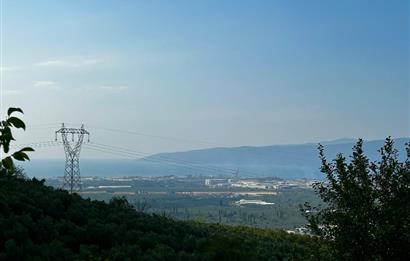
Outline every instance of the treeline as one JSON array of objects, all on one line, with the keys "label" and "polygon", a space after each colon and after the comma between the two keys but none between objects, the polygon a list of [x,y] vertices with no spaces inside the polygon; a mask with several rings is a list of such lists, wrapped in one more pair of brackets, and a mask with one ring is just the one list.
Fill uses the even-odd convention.
[{"label": "treeline", "polygon": [[30,180],[10,175],[1,175],[0,180],[0,260],[331,260],[328,247],[323,241],[314,237],[291,235],[284,232],[244,227],[233,227],[214,224],[212,225],[195,222],[176,221],[161,215],[151,215],[136,211],[125,199],[116,198],[107,203],[82,198],[77,194],[70,195],[65,191],[46,186],[43,181],[34,179]]}]

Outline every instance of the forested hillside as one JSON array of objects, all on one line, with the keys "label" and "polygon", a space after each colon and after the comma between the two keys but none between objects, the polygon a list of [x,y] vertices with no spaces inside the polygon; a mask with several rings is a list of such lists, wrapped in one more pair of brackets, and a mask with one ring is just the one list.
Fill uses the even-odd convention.
[{"label": "forested hillside", "polygon": [[305,236],[290,235],[284,232],[240,227],[233,227],[218,225],[208,225],[200,223],[175,221],[163,216],[142,214],[136,211],[123,199],[114,199],[109,203],[86,200],[75,194],[71,195],[64,191],[45,186],[42,181],[26,179],[2,175],[0,179],[0,260],[310,260],[329,259],[326,245],[317,239]]}]

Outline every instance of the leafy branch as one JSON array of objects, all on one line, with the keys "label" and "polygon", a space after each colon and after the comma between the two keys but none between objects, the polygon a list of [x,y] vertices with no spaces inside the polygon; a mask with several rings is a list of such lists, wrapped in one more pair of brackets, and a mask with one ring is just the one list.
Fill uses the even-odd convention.
[{"label": "leafy branch", "polygon": [[[26,126],[24,122],[19,118],[12,114],[19,113],[23,114],[23,110],[19,108],[10,107],[7,112],[7,119],[0,121],[0,149],[2,149],[5,154],[9,154],[10,150],[10,146],[11,142],[15,140],[13,136],[12,129],[21,129],[25,130]],[[13,171],[15,167],[13,160],[22,161],[26,161],[30,160],[29,155],[28,157],[27,152],[32,152],[35,150],[30,147],[25,147],[13,153],[9,156],[7,156],[0,161],[0,170]]]}]

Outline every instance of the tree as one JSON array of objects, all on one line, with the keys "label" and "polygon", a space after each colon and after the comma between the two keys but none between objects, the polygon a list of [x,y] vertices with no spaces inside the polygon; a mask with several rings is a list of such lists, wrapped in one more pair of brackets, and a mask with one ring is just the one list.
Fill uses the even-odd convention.
[{"label": "tree", "polygon": [[[5,154],[8,154],[10,151],[10,147],[11,141],[15,140],[12,134],[12,128],[21,129],[25,130],[26,127],[24,122],[19,118],[11,115],[16,112],[23,113],[22,109],[10,107],[7,112],[7,118],[0,121],[0,150],[2,149]],[[0,160],[0,170],[2,173],[7,172],[11,172],[15,171],[15,167],[13,159],[20,161],[24,161],[29,160],[29,156],[25,153],[35,151],[30,147],[25,147],[15,152],[8,156]]]},{"label": "tree", "polygon": [[331,242],[335,255],[344,260],[404,260],[410,256],[410,144],[406,144],[407,157],[403,163],[398,160],[398,152],[394,146],[394,142],[390,137],[385,140],[384,146],[379,150],[381,157],[379,161],[371,162],[365,155],[363,151],[363,140],[359,139],[353,149],[353,154],[349,162],[341,153],[332,162],[328,162],[324,154],[324,147],[319,144],[319,153],[322,164],[321,170],[326,176],[326,181],[314,183],[314,189],[323,201],[325,206],[313,207],[306,202],[302,210],[308,221],[309,226],[315,234]]}]

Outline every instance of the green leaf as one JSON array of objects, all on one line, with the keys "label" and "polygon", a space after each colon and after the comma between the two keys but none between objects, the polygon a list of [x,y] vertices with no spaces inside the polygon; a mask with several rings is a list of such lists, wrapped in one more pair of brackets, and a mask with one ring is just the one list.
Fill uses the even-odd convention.
[{"label": "green leaf", "polygon": [[11,142],[7,141],[3,143],[3,149],[4,153],[8,153],[10,148],[10,143]]},{"label": "green leaf", "polygon": [[19,161],[24,161],[28,160],[28,161],[30,160],[28,155],[26,153],[19,151],[14,153],[13,152],[12,157],[15,159]]},{"label": "green leaf", "polygon": [[9,116],[14,112],[18,112],[23,113],[23,110],[19,108],[10,107],[7,112],[8,116]]},{"label": "green leaf", "polygon": [[23,121],[20,119],[16,117],[11,117],[7,119],[6,122],[11,125],[15,127],[16,128],[21,128],[25,130],[26,127]]},{"label": "green leaf", "polygon": [[19,150],[21,152],[27,151],[28,152],[32,152],[36,151],[32,148],[30,147],[25,147]]},{"label": "green leaf", "polygon": [[7,126],[3,129],[2,134],[2,140],[4,140],[6,142],[10,142],[11,140],[15,140],[12,134],[11,129]]},{"label": "green leaf", "polygon": [[9,155],[8,157],[4,158],[1,162],[4,168],[8,170],[13,170],[14,168],[14,164],[12,159]]}]

